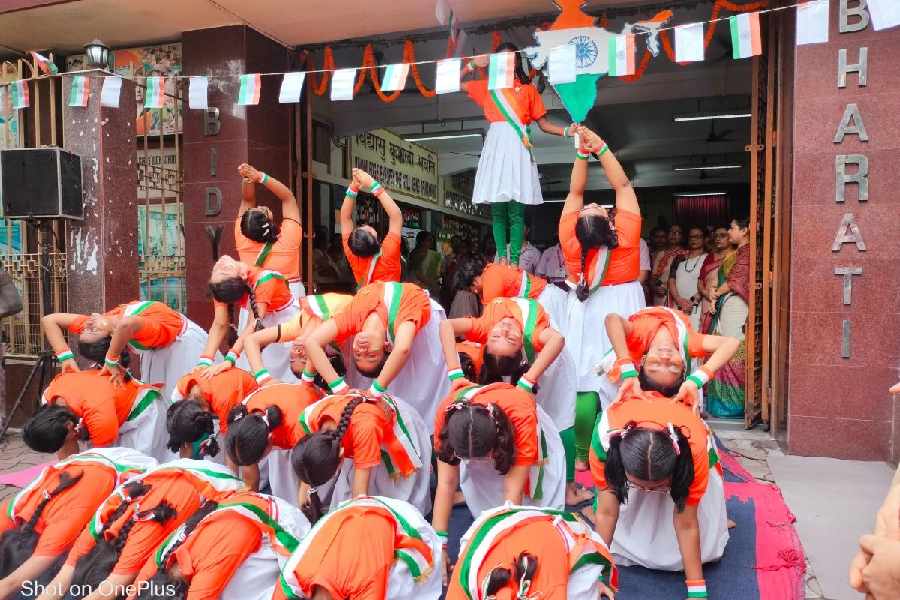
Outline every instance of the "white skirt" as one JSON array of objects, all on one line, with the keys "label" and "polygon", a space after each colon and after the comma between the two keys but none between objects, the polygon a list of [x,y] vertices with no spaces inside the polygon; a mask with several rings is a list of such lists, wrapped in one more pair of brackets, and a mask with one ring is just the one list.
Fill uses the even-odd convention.
[{"label": "white skirt", "polygon": [[[290,355],[292,342],[271,343],[262,350],[262,361],[264,366],[274,378],[286,383],[293,383],[299,380],[290,370]],[[267,313],[261,320],[264,328],[268,328],[290,321],[300,310],[298,302],[296,300],[280,310]],[[246,354],[242,354],[235,366],[252,373]],[[238,332],[242,332],[247,321],[247,313],[246,309],[241,309]]]},{"label": "white skirt", "polygon": [[495,122],[490,125],[482,150],[475,178],[472,201],[476,204],[514,201],[528,205],[538,205],[543,203],[537,166],[531,154],[513,128],[507,122]]},{"label": "white skirt", "polygon": [[[430,320],[426,325],[415,337],[408,360],[396,377],[387,388],[389,393],[404,400],[407,404],[414,408],[431,430],[438,405],[449,392],[449,382],[447,378],[447,369],[439,334],[440,322],[446,319],[444,309],[432,299]],[[347,373],[346,379],[351,388],[368,389],[372,380],[361,375],[357,370],[349,349],[352,342],[348,340],[342,347]]]},{"label": "white skirt", "polygon": [[[408,404],[398,398],[394,397],[395,402],[417,448],[422,467],[408,478],[392,478],[382,462],[370,472],[368,496],[381,496],[404,501],[412,505],[424,515],[428,514],[431,509],[430,487],[432,470],[432,440],[429,434],[431,428],[427,427],[421,416]],[[344,459],[334,485],[334,492],[331,499],[331,511],[341,503],[352,498],[352,485],[355,472],[352,459]]]},{"label": "white skirt", "polygon": [[575,361],[577,382],[577,391],[596,391],[601,388],[605,376],[596,375],[596,366],[611,348],[605,327],[605,319],[608,314],[615,313],[627,318],[646,306],[643,290],[638,280],[620,285],[604,286],[593,292],[584,303],[580,302],[573,291],[568,294],[567,322],[563,326],[563,334],[566,340],[566,347]]},{"label": "white skirt", "polygon": [[[566,474],[565,453],[558,430],[544,410],[538,405],[538,420],[547,445],[547,459],[544,468],[542,484],[542,498],[534,501],[526,492],[520,505],[563,509],[565,501]],[[475,519],[485,510],[505,505],[504,477],[495,470],[493,460],[464,461],[460,464],[460,486],[465,497],[466,503]],[[529,477],[534,477],[536,469],[532,469]]]},{"label": "white skirt", "polygon": [[[573,427],[575,418],[576,384],[576,366],[572,354],[564,347],[560,354],[542,375],[538,383],[538,393],[536,399],[560,432]],[[566,320],[565,314],[568,302],[568,293],[553,285],[548,285],[537,299],[550,318],[551,326],[559,332],[563,333],[562,323]]]},{"label": "white skirt", "polygon": [[[291,458],[292,449],[273,448],[259,464],[260,474],[260,489],[268,483],[272,495],[293,505],[298,505],[300,481],[292,467]],[[321,504],[327,507],[330,503],[335,483],[334,479],[316,488]]]},{"label": "white skirt", "polygon": [[[633,488],[629,490],[627,503],[621,505],[611,549],[618,566],[640,565],[649,569],[669,571],[683,570],[683,563],[674,528],[673,517],[675,506],[669,493],[646,492]],[[700,531],[701,559],[703,563],[720,559],[724,552],[729,536],[727,523],[726,502],[722,477],[715,468],[710,468],[708,487],[699,505],[698,516]]]},{"label": "white skirt", "polygon": [[140,354],[141,368],[141,380],[147,383],[164,385],[161,392],[166,401],[171,398],[179,380],[196,366],[198,359],[204,351],[208,340],[208,335],[206,331],[183,315],[185,322],[185,328],[172,344],[164,348],[135,351]]},{"label": "white skirt", "polygon": [[127,421],[120,426],[117,446],[131,448],[156,459],[161,462],[165,462],[175,457],[167,447],[168,437],[166,425],[166,415],[169,404],[166,398],[162,395],[153,402],[139,415],[135,419]]}]

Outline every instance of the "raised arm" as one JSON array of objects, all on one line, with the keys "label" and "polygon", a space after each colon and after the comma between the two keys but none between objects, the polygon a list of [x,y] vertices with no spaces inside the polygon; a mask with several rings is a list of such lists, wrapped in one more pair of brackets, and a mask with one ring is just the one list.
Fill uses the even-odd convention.
[{"label": "raised arm", "polygon": [[382,389],[386,389],[399,373],[408,360],[416,334],[415,325],[412,321],[407,321],[400,324],[397,328],[393,347],[380,373],[375,380]]},{"label": "raised arm", "polygon": [[[579,212],[583,207],[584,203],[584,193],[587,181],[587,166],[588,160],[576,157],[574,162],[570,179],[570,189],[563,207],[562,215],[575,212]],[[583,145],[579,151],[583,156],[588,151]]]},{"label": "raised arm", "polygon": [[342,236],[349,236],[354,227],[353,215],[356,201],[356,194],[359,189],[359,184],[355,177],[348,188],[341,206],[340,213],[340,232]]},{"label": "raised arm", "polygon": [[337,325],[334,319],[329,319],[316,329],[306,340],[306,349],[308,360],[329,385],[339,379],[339,376],[330,362],[324,349],[325,346],[335,340],[338,332]]},{"label": "raised arm", "polygon": [[732,337],[713,335],[704,335],[702,346],[704,351],[712,354],[704,364],[704,367],[714,373],[730,361],[739,348],[740,343],[738,339]]},{"label": "raised arm", "polygon": [[[253,334],[256,330],[257,320],[252,311],[248,311],[247,320],[244,330],[240,334],[237,340],[230,351],[239,356],[243,350],[244,345],[246,338]],[[268,302],[257,302],[256,306],[259,322],[267,315],[268,309]]]},{"label": "raised arm", "polygon": [[245,181],[250,181],[261,184],[274,194],[281,202],[282,214],[283,219],[291,219],[300,223],[300,209],[296,198],[288,187],[278,180],[264,173],[245,163],[239,166],[239,172]]},{"label": "raised arm", "polygon": [[243,345],[243,349],[250,367],[252,373],[255,373],[264,367],[262,360],[261,353],[264,348],[270,344],[280,341],[279,336],[280,328],[276,326],[254,332],[244,338]]},{"label": "raised arm", "polygon": [[389,222],[389,232],[399,236],[402,232],[403,218],[401,209],[391,197],[385,188],[379,184],[377,190],[373,190],[373,186],[376,182],[368,173],[360,169],[353,168],[353,173],[354,181],[358,182],[361,188],[374,194],[387,214]]},{"label": "raised arm", "polygon": [[465,335],[472,327],[472,318],[466,318],[448,319],[440,322],[440,337],[448,372],[460,369],[459,355],[456,349],[456,337]]},{"label": "raised arm", "polygon": [[552,122],[545,116],[537,120],[537,124],[542,131],[549,134],[564,137],[569,137],[573,135],[575,130],[575,125],[571,124],[567,126],[561,126]]},{"label": "raised arm", "polygon": [[[58,357],[71,355],[66,339],[65,330],[79,319],[81,319],[82,315],[70,313],[52,313],[41,318],[41,326],[44,334],[50,346]],[[72,354],[71,358],[67,358],[62,361],[62,368],[64,372],[80,370]]]},{"label": "raised arm", "polygon": [[583,139],[583,144],[598,156],[605,175],[616,194],[616,209],[640,214],[640,210],[634,189],[623,168],[604,140],[589,129],[582,127],[580,131]]},{"label": "raised arm", "polygon": [[605,324],[607,335],[617,359],[622,360],[631,358],[627,343],[627,336],[633,328],[631,322],[616,313],[609,313],[606,317]]},{"label": "raised arm", "polygon": [[241,188],[242,194],[242,198],[238,213],[238,219],[242,216],[244,212],[257,206],[255,190],[255,180],[244,178],[242,178]]}]

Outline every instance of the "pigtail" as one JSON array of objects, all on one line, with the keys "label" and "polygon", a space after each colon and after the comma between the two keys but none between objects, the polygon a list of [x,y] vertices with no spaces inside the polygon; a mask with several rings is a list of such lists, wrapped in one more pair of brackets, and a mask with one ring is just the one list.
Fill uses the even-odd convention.
[{"label": "pigtail", "polygon": [[352,415],[355,410],[366,399],[361,396],[356,396],[346,404],[343,410],[338,424],[332,434],[339,446],[346,432],[349,427]]},{"label": "pigtail", "polygon": [[513,464],[515,452],[513,431],[508,418],[502,409],[497,404],[490,404],[488,407],[488,412],[495,424],[496,430],[496,445],[494,453],[494,462],[495,468],[500,474],[505,475],[509,472]]},{"label": "pigtail", "polygon": [[458,411],[468,408],[468,402],[460,401],[452,404],[445,410],[443,426],[438,434],[438,447],[435,452],[438,460],[456,467],[462,461],[457,455],[450,441],[450,429],[451,417]]},{"label": "pigtail", "polygon": [[495,600],[498,592],[510,583],[512,577],[512,573],[510,569],[498,566],[493,568],[485,577],[482,582],[481,597],[485,600]]},{"label": "pigtail", "polygon": [[309,521],[311,525],[315,525],[325,513],[324,508],[316,488],[310,488],[309,497],[309,502],[302,505],[301,510]]},{"label": "pigtail", "polygon": [[44,510],[51,499],[67,489],[69,489],[81,480],[83,476],[83,472],[79,472],[77,476],[72,477],[66,472],[61,473],[58,485],[51,491],[45,494],[39,503],[36,507],[32,516],[23,526],[24,530],[33,531]]},{"label": "pigtail", "polygon": [[134,500],[147,494],[152,487],[140,481],[134,481],[125,485],[123,489],[124,499],[116,509],[105,522],[100,532],[102,534],[115,522],[122,516]]},{"label": "pigtail", "polygon": [[522,552],[516,560],[515,573],[518,584],[518,598],[531,598],[529,594],[538,566],[538,561],[537,557],[526,552]]},{"label": "pigtail", "polygon": [[265,413],[257,412],[248,412],[246,406],[242,404],[234,408],[229,414],[229,426],[225,444],[228,456],[237,466],[247,466],[256,464],[262,459],[269,444],[271,432],[283,422],[283,416],[281,410],[276,406],[268,406]]},{"label": "pigtail", "polygon": [[118,558],[123,550],[132,529],[137,523],[151,521],[163,524],[176,516],[177,512],[175,508],[166,501],[162,501],[159,505],[149,510],[134,514],[130,520],[125,523],[111,544]]},{"label": "pigtail", "polygon": [[248,298],[248,303],[255,320],[255,326],[254,331],[259,331],[265,328],[260,319],[254,288],[248,285],[246,291]]},{"label": "pigtail", "polygon": [[624,432],[617,432],[611,435],[605,463],[605,475],[606,483],[613,492],[618,500],[620,504],[626,503],[628,495],[628,488],[624,465],[621,454],[621,443],[623,438]]},{"label": "pigtail", "polygon": [[184,444],[198,444],[199,448],[195,448],[195,454],[199,453],[201,458],[205,455],[215,456],[219,452],[218,444],[215,438],[215,414],[203,408],[198,400],[180,400],[169,406],[166,417],[166,428],[169,436],[167,447],[174,453],[178,453]]},{"label": "pigtail", "polygon": [[581,302],[585,302],[590,294],[590,290],[585,271],[585,268],[587,260],[587,254],[590,249],[583,244],[581,246],[581,279],[575,291],[577,299]]},{"label": "pigtail", "polygon": [[690,487],[695,477],[692,452],[690,446],[689,441],[679,429],[675,429],[676,435],[678,439],[678,452],[676,458],[674,469],[671,476],[671,482],[670,494],[676,506],[676,510],[680,513],[684,510]]},{"label": "pigtail", "polygon": [[203,519],[218,508],[218,503],[211,500],[206,500],[200,507],[183,525],[183,529],[179,534],[179,538],[165,553],[161,558],[159,562],[159,572],[169,571],[167,565],[170,558],[184,543]]}]

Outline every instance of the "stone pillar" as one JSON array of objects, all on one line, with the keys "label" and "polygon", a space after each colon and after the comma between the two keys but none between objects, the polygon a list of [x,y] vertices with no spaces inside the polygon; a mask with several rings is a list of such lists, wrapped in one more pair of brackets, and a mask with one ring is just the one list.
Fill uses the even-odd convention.
[{"label": "stone pillar", "polygon": [[[281,77],[263,77],[260,104],[256,106],[238,106],[239,74],[262,72],[281,72],[287,69],[289,57],[287,50],[244,25],[217,28],[185,32],[182,38],[183,68],[185,75],[210,75],[208,103],[209,111],[185,109],[184,128],[184,177],[187,310],[190,317],[206,329],[211,324],[212,308],[207,285],[213,261],[212,235],[219,230],[219,255],[227,253],[236,256],[233,228],[241,198],[241,182],[237,172],[238,165],[247,162],[289,185],[290,169],[290,111],[292,106],[277,103]],[[257,185],[257,200],[271,206],[279,219],[278,201],[266,190]]]},{"label": "stone pillar", "polygon": [[102,72],[89,73],[91,92],[88,107],[68,107],[67,102],[72,76],[62,76],[62,116],[64,148],[81,156],[85,205],[83,222],[74,221],[69,224],[66,247],[68,255],[68,311],[81,313],[100,312],[139,297],[139,287],[137,235],[137,176],[135,130],[136,105],[134,84],[126,79],[122,83],[119,108],[100,107]]},{"label": "stone pillar", "polygon": [[829,43],[796,47],[794,102],[790,344],[788,407],[788,447],[792,453],[852,459],[887,460],[891,454],[893,433],[900,425],[888,388],[897,381],[900,358],[900,190],[900,122],[897,118],[900,101],[896,91],[900,88],[900,38],[895,30],[875,32],[859,0],[838,0],[831,2]]}]

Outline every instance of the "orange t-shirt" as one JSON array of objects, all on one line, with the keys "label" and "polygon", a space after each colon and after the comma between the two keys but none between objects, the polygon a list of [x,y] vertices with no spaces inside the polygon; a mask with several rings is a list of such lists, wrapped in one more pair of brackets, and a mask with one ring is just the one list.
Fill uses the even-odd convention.
[{"label": "orange t-shirt", "polygon": [[684,342],[679,339],[678,329],[674,321],[675,317],[673,313],[683,322],[687,330],[687,354],[691,357],[703,357],[707,354],[703,349],[703,340],[705,336],[693,330],[688,317],[679,311],[656,307],[650,307],[641,310],[632,315],[628,319],[632,326],[632,333],[626,337],[633,364],[638,365],[646,353],[653,340],[661,328],[665,327],[675,343],[680,345]]},{"label": "orange t-shirt", "polygon": [[[133,335],[128,344],[139,350],[157,349],[169,346],[176,340],[183,330],[185,322],[181,314],[161,302],[149,301],[137,301],[126,304],[122,304],[104,314],[104,316],[111,317],[136,316],[141,318],[140,327]],[[70,333],[79,334],[83,332],[88,316],[82,315],[67,328]]]},{"label": "orange t-shirt", "polygon": [[[353,254],[348,242],[351,232],[345,232],[341,235],[345,255],[352,270],[357,285],[361,287],[377,282],[400,282],[402,269],[401,254],[402,239],[400,235],[389,232],[383,239],[377,261],[373,269],[371,264],[375,257],[360,257]],[[371,268],[372,276],[368,275]]]},{"label": "orange t-shirt", "polygon": [[266,409],[271,406],[277,406],[282,412],[282,422],[271,431],[271,442],[276,448],[291,450],[300,440],[304,434],[300,421],[300,416],[307,407],[322,398],[322,392],[316,386],[304,383],[296,384],[283,383],[262,387],[245,399],[245,403],[248,411],[265,413]]},{"label": "orange t-shirt", "polygon": [[480,374],[483,363],[483,346],[479,343],[467,341],[457,342],[456,347],[457,353],[465,353],[472,360],[476,376]]},{"label": "orange t-shirt", "polygon": [[[527,596],[535,596],[545,600],[566,600],[568,582],[570,574],[570,554],[560,532],[551,520],[533,520],[516,527],[506,533],[488,549],[478,571],[477,582],[483,582],[495,567],[500,566],[511,569],[515,573],[515,564],[521,553],[526,550],[538,557],[539,565]],[[460,584],[460,571],[458,566],[450,578],[446,600],[468,600],[469,596]],[[518,591],[518,580],[513,576],[508,584],[499,590],[496,595],[497,600],[516,600]],[[462,555],[458,565],[465,559]]]},{"label": "orange t-shirt", "polygon": [[[505,383],[496,383],[484,387],[482,392],[476,395],[470,402],[475,405],[486,406],[493,403],[504,412],[512,427],[514,436],[514,466],[533,466],[540,462],[538,442],[540,433],[535,399],[525,391]],[[449,394],[441,403],[436,414],[434,432],[434,444],[436,449],[440,447],[439,435],[444,426],[446,411],[456,400],[460,393]]]},{"label": "orange t-shirt", "polygon": [[533,299],[537,299],[547,286],[546,280],[528,273],[517,267],[496,263],[491,263],[484,270],[481,276],[482,285],[481,298],[483,304],[487,304],[496,298],[506,298],[521,297]]},{"label": "orange t-shirt", "polygon": [[[618,210],[614,220],[619,245],[610,252],[608,266],[601,285],[617,285],[637,280],[640,274],[640,249],[641,215],[623,210]],[[565,260],[569,280],[577,283],[582,275],[581,254],[581,245],[575,234],[576,223],[579,217],[579,211],[568,213],[562,216],[559,223],[559,234],[560,244]],[[593,281],[600,249],[591,249],[586,256],[585,279],[589,282]]]},{"label": "orange t-shirt", "polygon": [[[395,437],[393,432],[394,418],[377,402],[361,402],[354,410],[350,419],[350,423],[341,441],[345,458],[352,459],[356,468],[365,469],[375,467],[381,464],[381,446],[391,443]],[[334,395],[325,398],[314,407],[308,421],[308,426],[311,432],[317,432],[328,419],[336,425],[340,422],[343,410],[354,396]]]},{"label": "orange t-shirt", "polygon": [[[621,399],[608,408],[606,416],[610,431],[620,430],[633,421],[638,425],[665,430],[670,422],[688,436],[694,465],[694,479],[689,488],[687,505],[699,505],[708,485],[710,460],[708,444],[708,429],[700,417],[694,413],[692,408],[680,402],[662,396],[656,392],[645,392],[641,394]],[[605,469],[606,453],[599,441],[595,439],[591,445],[589,460],[593,479],[598,489],[606,489]]]},{"label": "orange t-shirt", "polygon": [[280,342],[287,342],[295,340],[303,335],[308,327],[316,327],[322,322],[334,316],[347,307],[354,298],[350,294],[326,293],[317,295],[307,295],[300,300],[300,312],[286,323],[282,324]]},{"label": "orange t-shirt", "polygon": [[354,600],[385,600],[389,575],[395,560],[397,528],[394,518],[386,509],[371,507],[352,507],[338,511],[319,528],[314,531],[315,539],[294,569],[294,574],[305,594],[310,596],[314,587],[324,587],[333,597]]},{"label": "orange t-shirt", "polygon": [[[121,517],[104,531],[103,535],[108,539],[117,536],[122,527],[134,515],[136,505],[143,511],[149,510],[165,501],[175,509],[176,515],[164,523],[153,521],[144,521],[134,524],[129,534],[112,573],[125,575],[138,573],[148,558],[165,538],[199,508],[201,501],[201,494],[209,493],[209,486],[201,486],[199,481],[180,470],[168,470],[149,474],[142,480],[151,488],[146,494],[130,504]],[[81,534],[67,557],[66,564],[74,567],[79,558],[90,552],[96,542],[88,526]],[[116,495],[101,507],[106,517],[110,516],[122,500]]]},{"label": "orange t-shirt", "polygon": [[[516,80],[514,88],[495,90],[497,94],[502,94],[513,109],[521,122],[526,125],[538,120],[546,115],[547,111],[540,94],[533,84],[523,84]],[[488,89],[488,81],[484,78],[463,83],[463,87],[467,94],[483,109],[485,118],[488,122],[506,122],[506,119],[496,103],[491,97],[492,91]]]},{"label": "orange t-shirt", "polygon": [[15,515],[12,519],[10,504],[16,497],[8,498],[0,509],[0,533],[29,520],[42,499],[43,492],[50,492],[59,485],[62,472],[73,478],[81,475],[81,479],[71,487],[61,492],[49,500],[35,526],[35,531],[39,536],[34,556],[58,556],[72,546],[105,498],[110,494],[118,483],[118,477],[114,467],[98,463],[84,462],[75,462],[56,468],[47,469],[42,475],[41,479],[15,506]]},{"label": "orange t-shirt", "polygon": [[[501,320],[508,317],[514,318],[524,332],[525,328],[525,323],[522,311],[516,300],[508,298],[497,298],[485,305],[484,311],[480,317],[469,317],[471,328],[465,335],[466,339],[481,344],[485,344],[493,327]],[[550,326],[549,317],[541,305],[534,301],[534,306],[537,310],[532,342],[535,351],[539,352],[543,347],[540,337],[543,331]]]},{"label": "orange t-shirt", "polygon": [[209,378],[200,377],[199,372],[193,371],[183,376],[177,384],[177,389],[183,398],[187,398],[195,387],[199,389],[199,394],[219,420],[219,431],[223,436],[227,431],[227,423],[229,412],[258,387],[254,377],[248,372],[238,368],[231,368]]},{"label": "orange t-shirt", "polygon": [[[359,290],[348,306],[333,318],[337,327],[336,341],[340,343],[362,330],[363,323],[371,313],[376,312],[386,328],[389,327],[389,313],[384,300],[386,283],[378,282],[366,286]],[[408,321],[414,322],[417,334],[430,320],[431,307],[428,294],[416,285],[410,283],[394,284],[399,286],[402,291],[394,323],[394,331],[401,324]]]},{"label": "orange t-shirt", "polygon": [[96,447],[112,446],[117,441],[120,427],[127,419],[139,394],[147,390],[154,390],[158,392],[158,388],[131,379],[119,386],[113,384],[109,376],[101,376],[99,370],[94,369],[76,372],[62,373],[56,376],[44,392],[42,399],[48,404],[58,404],[57,399],[62,399],[67,407],[77,416],[83,420],[89,434],[92,445]]},{"label": "orange t-shirt", "polygon": [[[286,279],[280,274],[273,271],[250,267],[247,283],[254,291],[256,305],[267,304],[267,314],[282,310],[293,302],[293,297]],[[243,309],[250,310],[249,301],[249,295],[245,295],[237,302]],[[214,299],[214,306],[228,306]]]},{"label": "orange t-shirt", "polygon": [[260,254],[265,244],[251,240],[241,233],[240,225],[241,217],[239,216],[235,223],[234,231],[237,251],[241,262],[253,267],[259,267],[278,272],[290,280],[296,280],[300,278],[300,250],[302,243],[302,227],[298,222],[292,219],[283,219],[280,226],[280,232],[278,238],[272,245],[270,251],[262,264],[256,264]]}]

